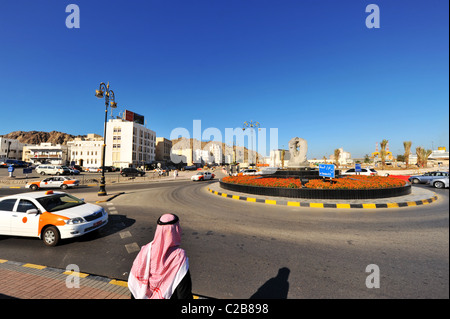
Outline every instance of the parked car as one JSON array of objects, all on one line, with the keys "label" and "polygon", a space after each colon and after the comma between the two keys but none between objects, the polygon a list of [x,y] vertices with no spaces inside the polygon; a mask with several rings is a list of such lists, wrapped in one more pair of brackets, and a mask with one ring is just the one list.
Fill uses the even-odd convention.
[{"label": "parked car", "polygon": [[135,168],[122,168],[120,172],[120,173],[123,177],[130,176],[144,176],[145,174],[145,172],[141,170],[139,170]]},{"label": "parked car", "polygon": [[378,175],[378,173],[375,169],[371,168],[361,168],[361,172],[356,172],[354,167],[353,169],[349,169],[344,172],[341,172],[341,175],[355,175],[359,173],[360,175],[373,176]]},{"label": "parked car", "polygon": [[64,166],[58,165],[43,164],[36,167],[35,171],[39,174],[44,175],[48,174],[49,175],[66,175],[70,174],[70,170],[67,168],[62,167]]},{"label": "parked car", "polygon": [[191,177],[192,182],[193,181],[197,181],[208,180],[214,179],[215,175],[213,173],[209,172],[197,172],[196,174]]},{"label": "parked car", "polygon": [[6,168],[10,166],[14,166],[16,168],[27,167],[31,164],[24,161],[13,159],[7,159],[5,160],[0,162],[0,167]]},{"label": "parked car", "polygon": [[86,167],[85,170],[86,172],[97,173],[101,173],[101,171],[102,171],[100,167]]},{"label": "parked car", "polygon": [[96,230],[106,225],[108,221],[108,213],[100,206],[87,203],[67,193],[61,192],[45,191],[47,192],[25,193],[8,196],[0,198],[0,235],[35,237],[41,238],[46,246],[56,246],[60,239],[77,237]]},{"label": "parked car", "polygon": [[255,169],[243,169],[242,172],[243,175],[255,175],[259,172]]},{"label": "parked car", "polygon": [[408,180],[412,183],[414,184],[418,184],[420,183],[424,184],[430,181],[435,179],[440,178],[447,176],[448,178],[449,174],[448,172],[434,171],[432,172],[428,172],[422,175],[416,175],[410,176]]},{"label": "parked car", "polygon": [[57,188],[66,189],[70,187],[71,188],[79,186],[79,181],[66,176],[58,176],[54,177],[50,177],[45,179],[41,181],[36,181],[27,183],[24,188],[29,188],[33,190],[37,190],[43,188]]},{"label": "parked car", "polygon": [[445,188],[449,188],[449,176],[444,176],[444,177],[432,179],[426,183],[436,188],[440,188],[438,189]]},{"label": "parked car", "polygon": [[112,166],[105,166],[105,172],[114,172],[118,169],[116,167]]},{"label": "parked car", "polygon": [[80,171],[72,167],[61,166],[64,168],[67,168],[69,171],[71,176],[72,175],[79,175],[80,173]]}]

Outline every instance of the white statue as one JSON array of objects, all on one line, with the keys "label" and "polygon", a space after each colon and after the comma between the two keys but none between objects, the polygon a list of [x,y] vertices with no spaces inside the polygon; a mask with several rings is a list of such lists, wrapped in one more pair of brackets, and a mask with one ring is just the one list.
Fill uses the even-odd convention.
[{"label": "white statue", "polygon": [[306,157],[307,151],[307,141],[304,139],[298,137],[294,137],[289,141],[289,145],[290,159],[288,163],[288,167],[302,167],[309,166],[309,164]]}]

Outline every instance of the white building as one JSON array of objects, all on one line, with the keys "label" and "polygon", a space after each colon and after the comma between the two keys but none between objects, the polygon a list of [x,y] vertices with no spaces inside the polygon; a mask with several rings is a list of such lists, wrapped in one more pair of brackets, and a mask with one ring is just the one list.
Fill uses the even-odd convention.
[{"label": "white building", "polygon": [[76,138],[72,141],[67,142],[69,149],[69,153],[70,163],[86,167],[101,167],[102,163],[102,153],[103,137],[99,135],[95,134],[88,134],[86,138]]},{"label": "white building", "polygon": [[17,139],[13,139],[2,137],[0,137],[0,160],[12,159],[21,160],[22,160],[23,154],[23,146],[27,144],[20,143]]},{"label": "white building", "polygon": [[149,164],[155,161],[155,150],[156,136],[155,132],[138,123],[121,119],[110,119],[107,124],[106,133],[106,149],[105,166],[125,167],[138,167],[145,164]]},{"label": "white building", "polygon": [[[346,151],[345,152],[343,148],[339,148],[340,151],[338,161],[339,165],[343,165],[352,164],[353,162],[352,158],[351,157],[351,153],[350,153]],[[333,153],[331,156],[330,154],[330,161],[334,163],[335,161],[335,157]]]},{"label": "white building", "polygon": [[208,164],[212,163],[213,159],[213,158],[214,157],[210,156],[210,152],[208,150],[196,149],[194,151],[194,163],[203,164]]},{"label": "white building", "polygon": [[35,164],[42,164],[44,163],[58,165],[65,165],[69,164],[69,155],[68,146],[59,144],[55,145],[51,143],[42,143],[39,145],[27,145],[23,147],[23,160]]},{"label": "white building", "polygon": [[223,162],[222,149],[221,145],[217,144],[211,144],[209,150],[212,155],[212,156],[214,163],[218,164],[222,164]]}]

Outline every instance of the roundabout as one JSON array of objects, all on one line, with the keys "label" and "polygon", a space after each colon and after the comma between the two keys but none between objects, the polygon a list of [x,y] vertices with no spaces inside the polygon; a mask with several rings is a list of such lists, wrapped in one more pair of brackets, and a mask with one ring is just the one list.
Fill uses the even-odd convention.
[{"label": "roundabout", "polygon": [[[408,184],[402,187],[389,188],[385,189],[363,190],[336,190],[320,189],[268,187],[268,188],[263,187],[225,183],[222,181],[209,185],[208,190],[211,194],[220,196],[224,198],[256,203],[296,207],[313,208],[339,208],[343,209],[356,208],[370,209],[381,208],[394,208],[426,205],[432,203],[438,199],[437,194],[430,190],[422,188],[413,188]],[[287,194],[296,196],[285,196]],[[305,195],[302,197],[297,195]],[[382,197],[384,193],[386,196]]]}]

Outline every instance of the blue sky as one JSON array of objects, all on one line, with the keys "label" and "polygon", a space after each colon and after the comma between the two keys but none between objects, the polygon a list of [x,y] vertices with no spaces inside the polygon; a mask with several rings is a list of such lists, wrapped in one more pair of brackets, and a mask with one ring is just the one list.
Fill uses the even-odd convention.
[{"label": "blue sky", "polygon": [[[342,147],[354,157],[361,157],[374,151],[376,142],[387,139],[393,154],[403,153],[403,141],[412,140],[414,147],[449,146],[449,4],[447,0],[394,1],[330,0],[136,0],[129,1],[58,0],[2,0],[0,10],[0,135],[19,130],[61,131],[72,134],[103,133],[104,103],[93,95],[100,82],[110,82],[119,106],[115,114],[127,109],[146,116],[147,126],[159,136],[169,137],[174,128],[183,127],[192,132],[193,120],[202,120],[202,128],[215,127],[225,133],[225,128],[242,127],[244,121],[257,121],[265,128],[278,128],[278,145],[287,147],[289,139],[297,136],[308,140],[308,158],[330,156],[336,148]],[[80,29],[67,29],[65,7],[72,2],[80,7]],[[376,3],[380,9],[380,29],[366,28],[366,5]]]}]

